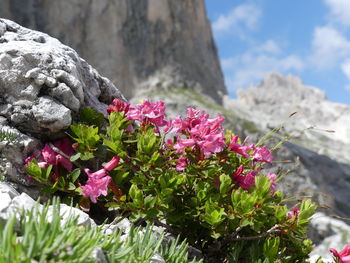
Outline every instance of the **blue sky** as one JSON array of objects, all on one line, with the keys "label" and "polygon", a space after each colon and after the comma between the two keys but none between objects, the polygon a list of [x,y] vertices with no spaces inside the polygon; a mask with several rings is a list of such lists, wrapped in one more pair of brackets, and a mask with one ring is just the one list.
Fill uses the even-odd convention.
[{"label": "blue sky", "polygon": [[300,77],[306,85],[314,86],[325,91],[328,99],[335,102],[350,104],[350,0],[223,0],[206,0],[207,12],[212,25],[214,36],[218,49],[226,84],[230,95],[234,96],[236,88],[246,88],[252,85],[259,83],[268,72],[276,71],[285,74],[292,74]]}]

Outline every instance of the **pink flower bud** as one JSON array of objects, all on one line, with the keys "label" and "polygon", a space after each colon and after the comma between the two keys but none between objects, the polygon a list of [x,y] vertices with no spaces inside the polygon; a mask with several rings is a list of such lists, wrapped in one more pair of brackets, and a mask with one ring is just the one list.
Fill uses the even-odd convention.
[{"label": "pink flower bud", "polygon": [[104,165],[104,169],[108,171],[110,171],[114,169],[118,164],[120,160],[121,159],[117,156],[114,156],[109,162]]}]

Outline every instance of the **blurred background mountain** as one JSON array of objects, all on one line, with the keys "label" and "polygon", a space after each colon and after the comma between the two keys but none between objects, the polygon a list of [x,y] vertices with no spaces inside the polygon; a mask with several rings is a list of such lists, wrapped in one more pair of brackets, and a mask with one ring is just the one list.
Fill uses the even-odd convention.
[{"label": "blurred background mountain", "polygon": [[213,40],[209,21],[206,15],[204,1],[191,0],[177,1],[149,0],[145,1],[131,0],[100,0],[96,1],[72,0],[53,1],[49,0],[1,0],[0,5],[0,17],[8,18],[24,26],[48,33],[75,49],[78,53],[107,77],[116,83],[117,87],[129,98],[137,92],[141,84],[156,73],[161,72],[177,78],[177,83],[187,85],[196,86],[202,92],[220,102],[222,95],[226,93],[223,77],[220,67],[215,44]]}]

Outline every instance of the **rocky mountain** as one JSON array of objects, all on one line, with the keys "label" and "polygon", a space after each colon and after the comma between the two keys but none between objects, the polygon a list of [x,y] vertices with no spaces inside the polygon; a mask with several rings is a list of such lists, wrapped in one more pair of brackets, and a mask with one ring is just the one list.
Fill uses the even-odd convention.
[{"label": "rocky mountain", "polygon": [[[259,84],[248,89],[242,89],[237,91],[237,99],[235,100],[225,97],[225,108],[241,114],[258,125],[262,130],[268,130],[283,125],[284,133],[294,136],[293,141],[320,154],[323,154],[342,162],[350,164],[350,155],[348,150],[350,146],[350,106],[328,101],[323,91],[313,87],[305,85],[300,78],[291,75],[285,76],[278,73],[271,73]],[[295,116],[287,117],[296,111]]]},{"label": "rocky mountain", "polygon": [[[126,97],[130,97],[142,87],[149,88],[154,86],[140,85],[157,73],[161,72],[172,78],[176,75],[176,80],[171,84],[177,86],[196,89],[210,96],[219,102],[226,91],[214,41],[212,36],[210,24],[206,16],[204,0],[146,0],[142,1],[134,0],[100,0],[96,1],[76,0],[62,0],[58,1],[44,0],[1,0],[0,5],[0,17],[7,18],[27,27],[48,33],[75,49],[79,54],[117,85]],[[163,85],[160,79],[157,86]]]}]

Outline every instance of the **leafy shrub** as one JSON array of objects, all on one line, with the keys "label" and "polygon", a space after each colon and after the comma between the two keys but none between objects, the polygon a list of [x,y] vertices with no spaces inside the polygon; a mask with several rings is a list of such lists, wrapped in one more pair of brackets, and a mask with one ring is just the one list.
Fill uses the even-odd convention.
[{"label": "leafy shrub", "polygon": [[108,120],[106,124],[103,115],[90,108],[84,109],[81,114],[81,122],[71,126],[70,136],[75,143],[70,144],[68,139],[46,144],[40,156],[32,156],[27,159],[27,173],[36,180],[46,185],[43,192],[52,193],[59,190],[76,197],[81,206],[88,210],[89,205],[100,202],[111,208],[120,209],[124,215],[135,221],[145,220],[166,227],[168,231],[187,239],[190,244],[202,250],[209,257],[222,261],[240,262],[244,260],[251,262],[304,262],[311,249],[311,241],[306,238],[306,226],[316,207],[308,199],[293,207],[290,213],[287,207],[282,192],[276,190],[277,175],[264,170],[264,164],[272,162],[273,158],[270,150],[260,142],[256,145],[240,141],[239,137],[222,128],[223,116],[212,119],[204,111],[188,108],[186,119],[179,116],[169,121],[165,121],[165,107],[163,102],[153,103],[147,100],[133,107],[129,104],[116,99],[108,109]]}]

